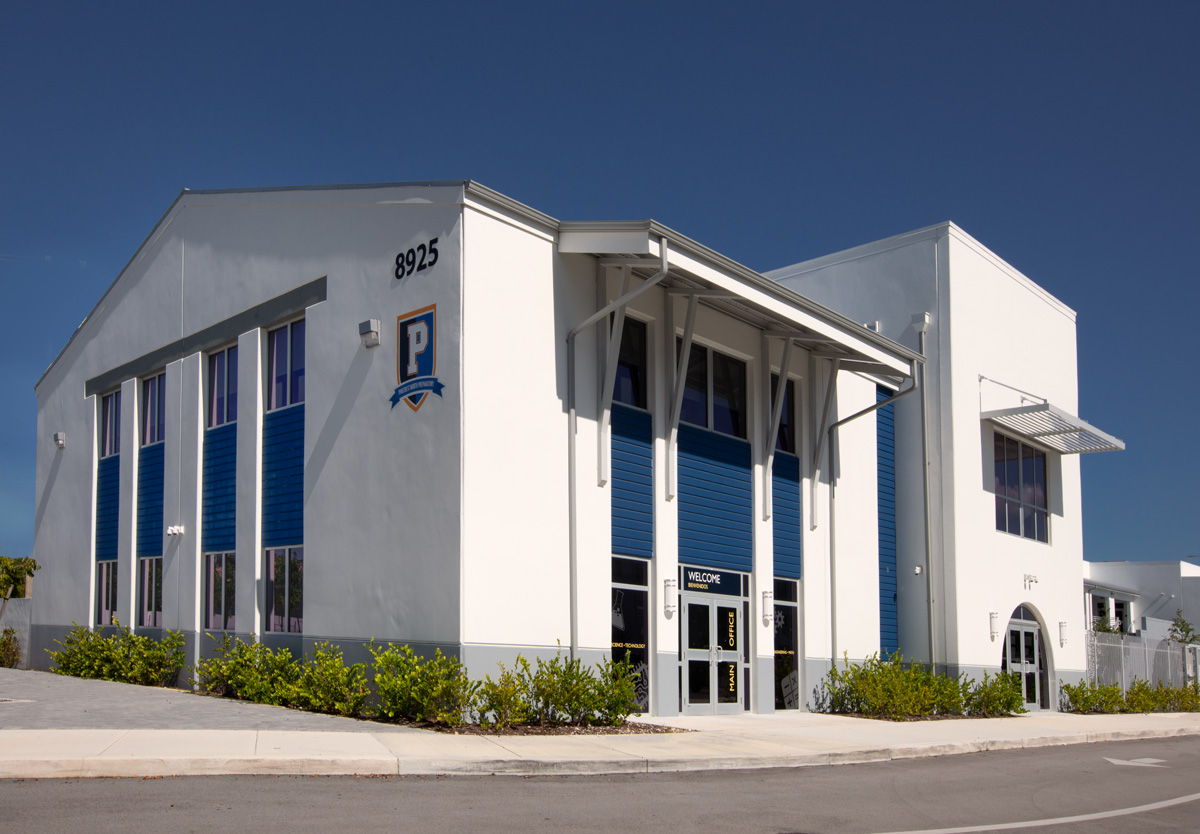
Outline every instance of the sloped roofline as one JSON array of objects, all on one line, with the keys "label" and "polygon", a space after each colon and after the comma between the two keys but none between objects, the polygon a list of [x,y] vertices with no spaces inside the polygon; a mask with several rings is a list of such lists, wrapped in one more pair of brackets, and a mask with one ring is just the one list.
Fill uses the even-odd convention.
[{"label": "sloped roofline", "polygon": [[35,384],[35,393],[68,352],[84,329],[104,307],[110,295],[142,253],[170,224],[185,197],[309,191],[364,190],[370,189],[436,187],[462,187],[464,199],[470,197],[510,212],[555,234],[565,231],[628,229],[649,232],[669,241],[672,246],[736,276],[759,289],[809,313],[826,318],[839,326],[852,328],[856,336],[908,362],[922,362],[920,355],[826,307],[654,220],[585,222],[561,221],[472,180],[434,181],[277,186],[219,189],[182,189],[132,255]]}]

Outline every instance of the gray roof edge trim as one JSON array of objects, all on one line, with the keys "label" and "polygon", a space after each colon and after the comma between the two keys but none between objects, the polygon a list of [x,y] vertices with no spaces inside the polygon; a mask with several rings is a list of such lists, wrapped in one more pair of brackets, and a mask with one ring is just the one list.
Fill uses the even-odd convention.
[{"label": "gray roof edge trim", "polygon": [[97,312],[101,310],[110,294],[146,247],[169,223],[186,194],[195,193],[183,188],[137,247],[97,302],[76,328],[62,348],[35,383],[34,387],[35,395],[42,384],[65,356],[85,327],[94,320]]},{"label": "gray roof edge trim", "polygon": [[470,184],[470,180],[432,180],[426,181],[363,183],[342,183],[226,188],[208,189],[183,189],[184,193],[205,196],[214,195],[310,191],[361,190],[407,187],[456,187],[465,188]]},{"label": "gray roof edge trim", "polygon": [[[802,295],[772,279],[652,219],[636,221],[565,221],[559,224],[561,232],[582,232],[643,231],[668,241],[669,245],[700,259],[717,269],[727,272],[759,289],[809,313],[825,319],[852,335],[891,353],[903,361],[921,363],[925,361],[920,354]],[[652,267],[657,263],[653,258],[647,258],[647,266]]]},{"label": "gray roof edge trim", "polygon": [[650,231],[659,235],[689,254],[709,262],[714,267],[730,273],[757,288],[811,314],[824,319],[846,331],[847,335],[858,338],[907,362],[922,364],[926,361],[921,354],[867,328],[861,324],[800,294],[776,281],[741,264],[651,219],[648,223]]},{"label": "gray roof edge trim", "polygon": [[1084,585],[1085,589],[1090,588],[1107,591],[1137,598],[1141,596],[1141,593],[1135,590],[1092,578],[1084,578]]},{"label": "gray roof edge trim", "polygon": [[497,208],[511,212],[524,219],[545,228],[555,234],[559,232],[562,225],[559,220],[551,216],[479,183],[473,180],[469,180],[464,183],[464,203],[467,196]]}]

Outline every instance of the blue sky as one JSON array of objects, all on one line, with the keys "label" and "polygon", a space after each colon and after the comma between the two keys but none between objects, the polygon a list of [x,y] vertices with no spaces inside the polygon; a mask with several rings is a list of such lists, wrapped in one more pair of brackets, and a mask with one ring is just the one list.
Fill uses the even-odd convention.
[{"label": "blue sky", "polygon": [[1194,251],[1200,232],[1200,58],[1193,42],[1200,27],[1200,3],[1018,3],[331,3],[77,4],[0,1],[0,326],[0,554],[21,555],[32,551],[36,399],[33,384],[181,189],[471,178],[561,219],[656,219],[751,267],[766,270],[949,219],[1078,311],[1080,416],[1127,441],[1127,452],[1084,456],[1084,546],[1090,559],[1175,558],[1200,553],[1200,456],[1189,433],[1200,409],[1194,334],[1200,300]]}]

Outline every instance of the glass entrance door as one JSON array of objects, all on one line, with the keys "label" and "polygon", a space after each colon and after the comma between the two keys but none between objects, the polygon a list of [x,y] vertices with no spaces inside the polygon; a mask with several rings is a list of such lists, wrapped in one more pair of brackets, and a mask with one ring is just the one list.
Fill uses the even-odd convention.
[{"label": "glass entrance door", "polygon": [[1015,623],[1010,623],[1006,648],[1007,671],[1020,675],[1025,705],[1028,710],[1039,710],[1039,694],[1041,690],[1038,627],[1030,623]]},{"label": "glass entrance door", "polygon": [[737,713],[742,711],[740,686],[741,636],[741,613],[740,600],[727,600],[681,593],[681,622],[683,654],[682,664],[683,710],[685,714]]}]

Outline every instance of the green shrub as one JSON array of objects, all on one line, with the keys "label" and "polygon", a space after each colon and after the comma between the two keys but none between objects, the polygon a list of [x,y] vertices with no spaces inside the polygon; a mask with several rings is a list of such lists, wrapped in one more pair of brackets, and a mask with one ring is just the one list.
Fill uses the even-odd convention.
[{"label": "green shrub", "polygon": [[1120,686],[1116,684],[1101,684],[1085,680],[1077,684],[1060,683],[1060,708],[1064,711],[1084,714],[1093,713],[1111,714],[1121,712],[1124,707],[1124,701]]},{"label": "green shrub", "polygon": [[108,635],[74,624],[74,628],[63,640],[55,642],[63,648],[59,651],[48,650],[54,663],[56,673],[78,677],[100,679],[151,686],[166,686],[174,681],[184,662],[184,637],[181,632],[169,631],[161,641],[132,633],[130,627],[122,626],[114,619],[115,633]]},{"label": "green shrub", "polygon": [[245,643],[225,635],[216,651],[216,656],[200,661],[195,670],[198,685],[207,691],[237,699],[270,705],[287,706],[295,705],[298,698],[297,687],[303,673],[302,666],[292,658],[290,650],[282,648],[275,652],[260,642]]},{"label": "green shrub", "polygon": [[1152,687],[1147,681],[1135,678],[1130,685],[1124,695],[1124,711],[1143,713],[1147,713],[1161,710],[1165,701],[1165,691],[1160,681],[1157,687]]},{"label": "green shrub", "polygon": [[[530,713],[526,689],[516,671],[507,669],[500,663],[498,678],[494,682],[488,674],[481,683],[477,707],[479,724],[485,728],[504,730],[529,720]],[[518,659],[518,664],[524,661],[523,657]]]},{"label": "green shrub", "polygon": [[363,714],[369,692],[367,685],[364,664],[345,665],[342,652],[338,647],[323,642],[316,645],[314,657],[303,665],[299,680],[292,686],[292,696],[289,700],[295,705],[305,710],[357,718]]},{"label": "green shrub", "polygon": [[991,677],[986,670],[982,681],[973,685],[965,698],[964,707],[967,715],[981,717],[990,717],[1026,713],[1020,673],[1002,673]]},{"label": "green shrub", "polygon": [[379,698],[378,715],[391,720],[404,719],[441,723],[451,727],[463,726],[475,712],[479,683],[470,680],[458,659],[444,656],[438,648],[433,659],[421,659],[408,645],[398,648],[389,643],[385,649],[378,649],[372,644],[369,648],[374,658],[375,685]]},{"label": "green shrub", "polygon": [[0,668],[16,668],[20,662],[20,648],[15,629],[11,628],[4,628],[0,635]]},{"label": "green shrub", "polygon": [[538,658],[536,662],[536,671],[532,671],[527,661],[522,658],[518,659],[519,675],[527,690],[532,720],[542,725],[553,724],[585,724],[590,722],[597,709],[596,682],[591,670],[583,666],[579,659],[565,659],[559,654],[549,661]]},{"label": "green shrub", "polygon": [[633,671],[628,649],[624,658],[619,660],[604,659],[599,666],[596,681],[595,703],[597,712],[596,719],[597,723],[619,726],[623,725],[628,716],[637,710],[636,679],[639,673]]},{"label": "green shrub", "polygon": [[847,658],[842,669],[834,665],[823,682],[817,700],[817,710],[835,713],[853,713],[895,720],[934,715],[956,715],[964,713],[964,702],[970,687],[964,676],[952,678],[934,673],[930,667],[918,662],[905,662],[903,656],[897,653],[884,660],[873,654],[861,664],[851,664]]}]

